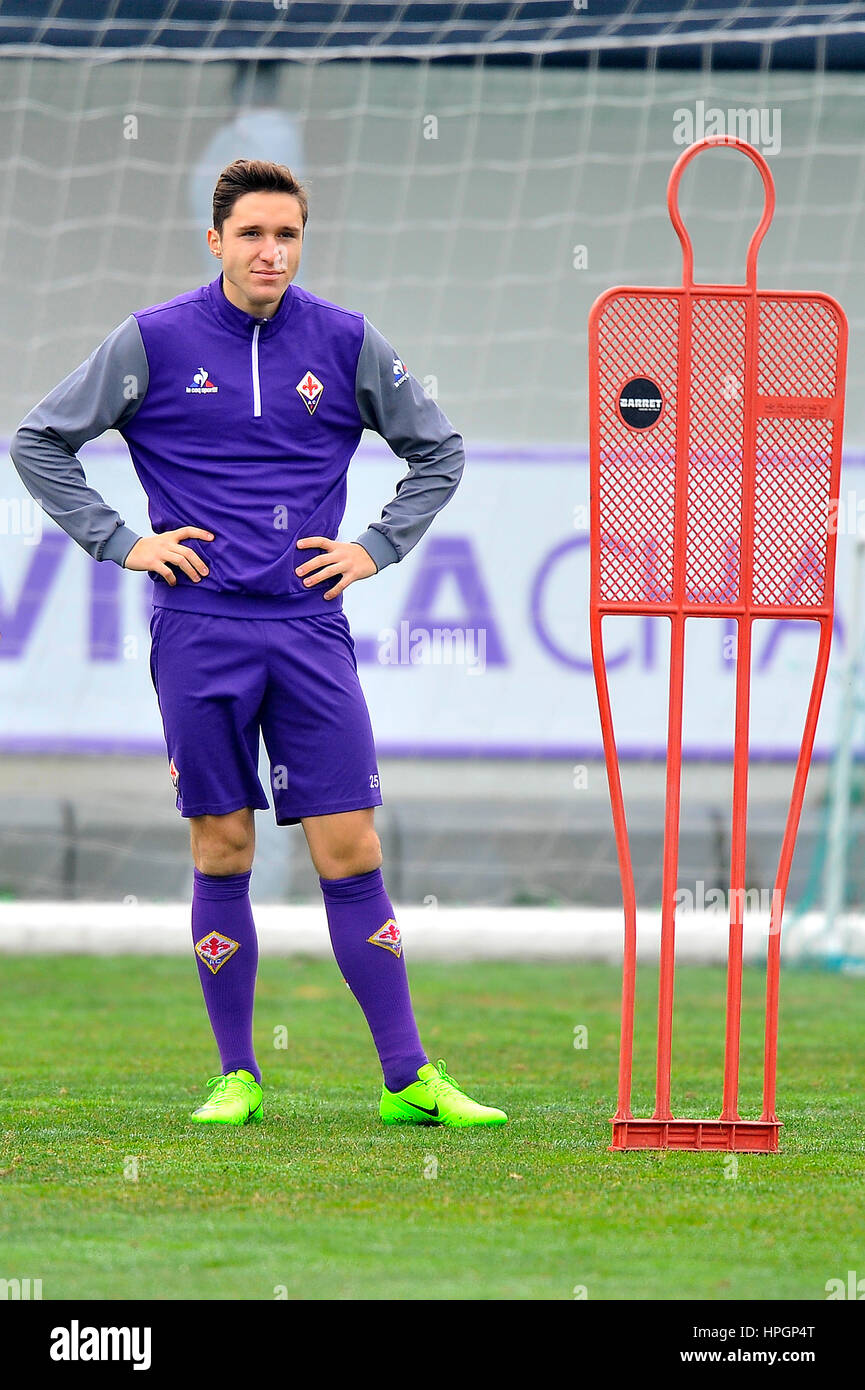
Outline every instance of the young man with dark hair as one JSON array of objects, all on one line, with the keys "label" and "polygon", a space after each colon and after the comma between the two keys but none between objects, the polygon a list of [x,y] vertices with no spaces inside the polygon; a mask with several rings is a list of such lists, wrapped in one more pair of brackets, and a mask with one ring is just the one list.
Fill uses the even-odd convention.
[{"label": "young man with dark hair", "polygon": [[[208,246],[223,268],[212,283],[130,316],[82,364],[31,410],[16,434],[11,453],[25,485],[63,529],[96,559],[148,573],[153,584],[151,672],[161,711],[178,811],[190,821],[194,876],[192,934],[205,1001],[220,1054],[222,1072],[193,1118],[198,1123],[242,1124],[262,1119],[261,1077],[251,1040],[258,948],[248,890],[254,851],[254,810],[269,807],[257,774],[260,736],[265,739],[277,824],[301,824],[320,880],[335,957],[370,1026],[384,1072],[379,1114],[386,1123],[502,1124],[506,1114],[473,1101],[423,1052],[412,1010],[398,924],[384,885],[373,808],[382,803],[374,743],[341,594],[349,585],[405,558],[455,491],[465,462],[462,440],[388,343],[361,314],[335,306],[294,285],[307,217],[307,194],[287,167],[239,159],[225,169],[216,184]],[[375,429],[410,466],[380,518],[352,543],[335,540],[345,510],[347,469],[365,428]],[[87,482],[76,450],[110,427],[121,432],[148,500],[153,535],[139,537]]]}]

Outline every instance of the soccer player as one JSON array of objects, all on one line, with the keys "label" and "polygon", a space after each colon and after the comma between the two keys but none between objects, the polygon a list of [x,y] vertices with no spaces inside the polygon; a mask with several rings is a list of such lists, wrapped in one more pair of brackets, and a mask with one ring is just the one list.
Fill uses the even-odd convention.
[{"label": "soccer player", "polygon": [[[277,824],[301,824],[320,880],[335,958],[370,1027],[384,1073],[379,1109],[386,1124],[502,1125],[505,1112],[476,1103],[423,1050],[413,1015],[399,927],[383,881],[373,808],[382,802],[374,742],[342,599],[345,588],[405,558],[455,491],[465,462],[462,439],[364,314],[337,307],[295,285],[309,207],[305,190],[285,165],[239,159],[224,169],[215,186],[208,246],[223,268],[213,282],[127,317],[84,362],[30,411],[16,434],[11,455],[27,488],[59,525],[96,560],[147,573],[153,585],[150,670],[162,717],[177,808],[189,821],[194,873],[191,940],[222,1067],[193,1121],[238,1125],[263,1118],[261,1075],[253,1050],[252,1021],[258,950],[249,893],[254,851],[254,810],[269,808],[257,771],[260,736],[265,740]],[[345,509],[347,468],[365,428],[377,431],[410,467],[384,511],[355,542],[336,540]],[[121,432],[147,499],[153,534],[139,537],[87,482],[76,450],[111,427]]]}]

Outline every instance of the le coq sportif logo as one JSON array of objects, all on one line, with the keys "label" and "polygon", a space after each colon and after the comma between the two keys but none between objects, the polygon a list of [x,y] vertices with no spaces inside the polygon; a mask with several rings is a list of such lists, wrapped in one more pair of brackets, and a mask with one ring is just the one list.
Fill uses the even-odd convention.
[{"label": "le coq sportif logo", "polygon": [[211,379],[207,369],[204,367],[199,367],[194,373],[191,382],[186,386],[186,394],[209,394],[218,392],[218,387]]}]

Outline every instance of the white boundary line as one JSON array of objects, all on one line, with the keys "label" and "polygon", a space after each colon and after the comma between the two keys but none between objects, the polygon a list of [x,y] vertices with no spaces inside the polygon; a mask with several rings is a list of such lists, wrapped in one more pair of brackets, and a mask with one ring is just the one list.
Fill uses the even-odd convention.
[{"label": "white boundary line", "polygon": [[[577,961],[621,962],[623,921],[621,910],[568,908],[406,907],[397,912],[410,960],[468,961],[472,960]],[[3,954],[186,955],[191,951],[190,903],[0,902],[0,950]],[[323,904],[269,905],[254,906],[262,955],[330,958],[331,950]],[[680,913],[677,923],[676,960],[721,965],[726,961],[728,925],[721,912]],[[787,962],[801,960],[811,950],[824,956],[828,944],[823,939],[823,914],[811,914],[783,928],[782,957]],[[648,963],[657,960],[660,930],[659,913],[645,912],[638,915],[638,958]],[[746,917],[744,955],[749,964],[766,960],[767,920]],[[857,917],[846,921],[846,952],[865,958],[865,918]]]}]

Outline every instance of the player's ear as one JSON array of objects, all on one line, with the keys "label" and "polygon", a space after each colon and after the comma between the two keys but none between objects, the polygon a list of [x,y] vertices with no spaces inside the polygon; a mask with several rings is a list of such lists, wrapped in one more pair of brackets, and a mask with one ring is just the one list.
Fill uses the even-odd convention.
[{"label": "player's ear", "polygon": [[207,240],[210,251],[215,256],[221,258],[222,254],[221,238],[218,232],[213,228],[209,228],[207,232]]}]

